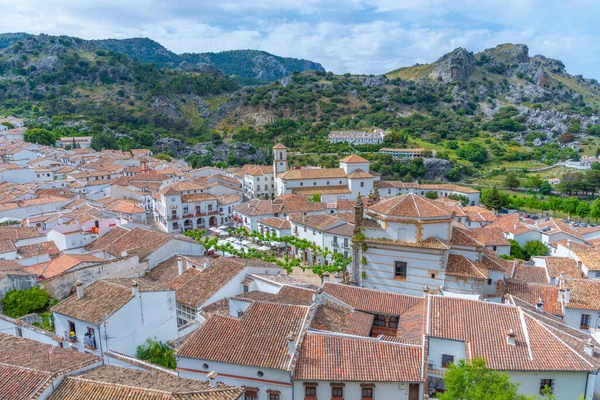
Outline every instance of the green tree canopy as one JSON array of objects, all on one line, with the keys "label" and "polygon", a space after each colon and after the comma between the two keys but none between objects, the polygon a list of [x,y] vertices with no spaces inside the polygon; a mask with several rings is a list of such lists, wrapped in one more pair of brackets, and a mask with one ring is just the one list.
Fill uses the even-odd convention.
[{"label": "green tree canopy", "polygon": [[173,349],[165,343],[151,339],[147,339],[146,343],[137,347],[136,355],[139,359],[171,369],[176,369],[176,361]]},{"label": "green tree canopy", "polygon": [[518,178],[517,177],[516,173],[512,172],[507,174],[504,180],[504,186],[507,188],[511,189],[515,189],[519,187],[520,186],[520,182]]},{"label": "green tree canopy", "polygon": [[8,292],[2,300],[3,310],[6,315],[13,318],[19,318],[30,313],[40,311],[48,304],[50,297],[49,293],[37,286],[35,286],[27,290],[13,290]]},{"label": "green tree canopy", "polygon": [[56,142],[56,139],[53,134],[49,131],[45,129],[37,128],[33,128],[26,131],[23,135],[23,139],[28,142],[37,144],[50,146],[54,146]]},{"label": "green tree canopy", "polygon": [[523,249],[527,259],[533,256],[544,256],[548,255],[549,251],[548,247],[540,241],[529,241],[525,243]]},{"label": "green tree canopy", "polygon": [[469,363],[462,359],[455,363],[450,365],[447,370],[444,376],[444,384],[447,390],[439,396],[439,400],[521,400],[525,398],[518,393],[518,385],[511,382],[508,374],[492,370],[487,367],[484,359],[475,359]]},{"label": "green tree canopy", "polygon": [[503,209],[507,203],[506,197],[500,192],[496,186],[492,187],[493,188],[483,190],[481,194],[481,203],[485,206],[490,209],[499,211]]}]

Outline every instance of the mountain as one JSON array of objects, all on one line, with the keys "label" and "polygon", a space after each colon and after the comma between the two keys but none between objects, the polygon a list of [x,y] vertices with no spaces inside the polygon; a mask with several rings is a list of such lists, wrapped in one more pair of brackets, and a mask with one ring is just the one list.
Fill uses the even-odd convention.
[{"label": "mountain", "polygon": [[[167,49],[157,42],[147,38],[130,38],[128,39],[78,40],[82,48],[92,51],[100,49],[122,53],[146,63],[154,63],[159,68],[163,67],[200,72],[214,72],[218,70],[229,76],[235,81],[243,85],[258,85],[268,83],[290,75],[294,72],[301,72],[309,70],[325,71],[320,64],[308,60],[276,56],[263,51],[251,50],[234,50],[215,53],[186,53],[179,55]],[[24,33],[6,33],[0,35],[0,49],[4,48],[31,35]]]}]

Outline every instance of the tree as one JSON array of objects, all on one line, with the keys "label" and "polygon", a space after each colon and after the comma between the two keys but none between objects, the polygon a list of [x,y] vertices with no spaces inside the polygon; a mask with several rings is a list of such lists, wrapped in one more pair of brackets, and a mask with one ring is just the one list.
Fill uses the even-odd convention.
[{"label": "tree", "polygon": [[481,203],[489,209],[499,211],[503,209],[506,203],[506,199],[502,195],[496,186],[495,186],[490,189],[486,189],[482,191],[481,196]]},{"label": "tree", "polygon": [[427,191],[425,194],[425,196],[426,198],[434,200],[438,198],[438,195],[436,191]]},{"label": "tree", "polygon": [[35,286],[27,290],[13,290],[8,292],[2,301],[4,312],[7,316],[14,318],[19,318],[30,313],[40,311],[47,305],[50,298],[50,294],[37,286]]},{"label": "tree", "polygon": [[5,126],[9,129],[14,129],[14,125],[11,123],[7,121],[4,121],[0,123],[0,124]]},{"label": "tree", "polygon": [[549,251],[548,247],[540,241],[529,241],[524,244],[523,251],[525,252],[526,260],[533,256],[544,256],[548,255]]},{"label": "tree", "polygon": [[152,339],[147,339],[146,343],[137,347],[136,355],[139,359],[171,369],[176,369],[176,361],[173,349],[165,343]]},{"label": "tree", "polygon": [[319,194],[314,194],[308,198],[309,201],[316,202],[321,202],[321,195]]},{"label": "tree", "polygon": [[509,189],[515,189],[519,187],[520,186],[520,182],[517,176],[514,172],[512,172],[507,174],[504,180],[504,186],[508,188]]},{"label": "tree", "polygon": [[552,191],[552,186],[546,181],[542,181],[538,187],[538,189],[539,193],[543,195],[547,195],[551,193]]},{"label": "tree", "polygon": [[487,367],[484,359],[479,358],[467,363],[463,358],[456,363],[450,364],[444,376],[444,384],[446,388],[445,392],[439,395],[439,400],[521,400],[525,398],[518,394],[518,385],[511,382],[508,374],[492,370]]},{"label": "tree", "polygon": [[576,210],[576,214],[581,218],[585,218],[590,215],[591,209],[591,208],[590,204],[586,201],[580,201],[578,205]]},{"label": "tree", "polygon": [[543,182],[546,182],[537,175],[533,175],[529,177],[528,181],[528,185],[533,188],[537,190],[539,190]]},{"label": "tree", "polygon": [[463,206],[467,206],[470,204],[470,200],[469,199],[466,195],[456,194],[449,194],[448,197],[449,199],[457,201],[460,201]]},{"label": "tree", "polygon": [[514,257],[514,258],[523,259],[528,259],[527,253],[525,251],[520,245],[518,242],[512,239],[508,239],[511,244],[510,255]]},{"label": "tree", "polygon": [[600,217],[600,198],[596,198],[593,202],[591,206],[590,213],[590,217],[595,219],[597,221]]},{"label": "tree", "polygon": [[548,208],[554,212],[558,211],[563,209],[563,200],[562,198],[557,196],[553,196],[548,199]]},{"label": "tree", "polygon": [[461,169],[457,167],[454,167],[450,169],[444,174],[445,178],[452,182],[460,181],[461,177]]},{"label": "tree", "polygon": [[23,139],[28,142],[37,144],[50,146],[54,146],[56,142],[54,135],[49,131],[45,129],[37,128],[33,128],[26,131],[23,135]]},{"label": "tree", "polygon": [[564,211],[570,215],[575,215],[578,207],[579,205],[579,200],[575,197],[569,197],[563,201],[562,208]]},{"label": "tree", "polygon": [[104,149],[111,149],[115,150],[118,149],[117,138],[111,133],[107,132],[98,133],[94,135],[91,142],[91,146],[94,150],[98,151],[102,151]]},{"label": "tree", "polygon": [[487,150],[481,145],[477,143],[472,143],[470,142],[465,145],[456,151],[456,154],[460,157],[472,162],[483,163],[487,161],[488,155]]}]

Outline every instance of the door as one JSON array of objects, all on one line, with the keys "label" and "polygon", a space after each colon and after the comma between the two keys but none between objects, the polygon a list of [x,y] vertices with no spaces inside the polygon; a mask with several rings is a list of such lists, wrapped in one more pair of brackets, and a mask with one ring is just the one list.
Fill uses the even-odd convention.
[{"label": "door", "polygon": [[420,384],[416,383],[412,383],[410,384],[409,385],[409,395],[408,399],[411,400],[419,400],[419,398]]}]

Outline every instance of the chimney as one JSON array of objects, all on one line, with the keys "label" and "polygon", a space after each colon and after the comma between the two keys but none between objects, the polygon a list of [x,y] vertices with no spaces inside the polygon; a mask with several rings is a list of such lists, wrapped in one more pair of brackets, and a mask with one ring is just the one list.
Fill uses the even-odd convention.
[{"label": "chimney", "polygon": [[288,354],[290,355],[294,355],[296,351],[296,348],[295,337],[292,331],[290,334],[287,339],[288,345]]},{"label": "chimney", "polygon": [[591,338],[589,338],[587,342],[586,342],[584,346],[584,350],[587,355],[592,356],[594,355],[594,348],[593,339]]},{"label": "chimney", "polygon": [[182,275],[184,272],[183,259],[180,257],[178,257],[177,260],[178,271],[178,275]]},{"label": "chimney", "polygon": [[429,289],[427,285],[425,285],[423,289],[423,292],[426,297],[429,293]]},{"label": "chimney", "polygon": [[210,263],[208,258],[206,258],[204,262],[204,268],[207,268],[208,267]]},{"label": "chimney", "polygon": [[516,344],[516,339],[515,341],[516,336],[513,330],[511,329],[509,329],[506,336],[507,344],[515,346],[514,345]]},{"label": "chimney", "polygon": [[567,246],[570,250],[572,246],[572,242],[569,238],[567,241]]},{"label": "chimney", "polygon": [[136,298],[139,294],[139,285],[137,281],[133,280],[131,283],[132,293]]},{"label": "chimney", "polygon": [[77,297],[78,299],[82,299],[84,296],[84,291],[83,284],[81,281],[77,280],[74,284],[76,289]]},{"label": "chimney", "polygon": [[538,311],[542,312],[543,311],[543,307],[545,303],[544,302],[541,298],[539,298],[537,304],[536,302],[536,307]]},{"label": "chimney", "polygon": [[123,251],[121,251],[121,257],[126,257],[128,256],[128,252],[125,250]]},{"label": "chimney", "polygon": [[569,304],[570,302],[570,288],[566,288],[565,290],[564,297],[564,304],[565,306]]},{"label": "chimney", "polygon": [[212,387],[216,387],[216,382],[215,378],[219,375],[215,372],[217,371],[213,371],[206,375],[209,380],[209,386]]}]

